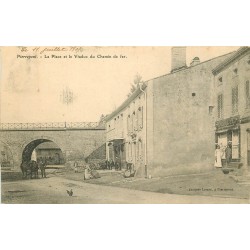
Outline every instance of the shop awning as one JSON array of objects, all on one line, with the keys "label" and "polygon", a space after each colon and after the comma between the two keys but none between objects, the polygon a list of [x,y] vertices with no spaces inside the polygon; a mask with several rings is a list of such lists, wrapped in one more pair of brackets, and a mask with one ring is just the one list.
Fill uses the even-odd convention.
[{"label": "shop awning", "polygon": [[224,133],[234,130],[238,130],[239,129],[238,125],[237,127],[233,126],[234,127],[228,127],[230,128],[217,130],[214,132],[217,134]]},{"label": "shop awning", "polygon": [[108,146],[112,145],[117,146],[115,145],[120,145],[124,144],[124,138],[118,138],[114,139],[108,141]]}]

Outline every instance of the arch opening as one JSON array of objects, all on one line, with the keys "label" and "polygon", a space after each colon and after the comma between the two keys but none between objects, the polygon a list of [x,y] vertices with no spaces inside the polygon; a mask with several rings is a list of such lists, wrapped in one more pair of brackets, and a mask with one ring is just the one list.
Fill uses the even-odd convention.
[{"label": "arch opening", "polygon": [[34,160],[36,161],[40,159],[44,161],[45,159],[47,164],[48,165],[61,165],[65,163],[65,158],[61,149],[58,145],[51,140],[47,139],[37,139],[27,144],[22,153],[22,161],[27,161]]},{"label": "arch opening", "polygon": [[1,169],[10,169],[14,168],[14,160],[12,152],[9,146],[5,143],[1,141],[0,142],[0,161]]}]

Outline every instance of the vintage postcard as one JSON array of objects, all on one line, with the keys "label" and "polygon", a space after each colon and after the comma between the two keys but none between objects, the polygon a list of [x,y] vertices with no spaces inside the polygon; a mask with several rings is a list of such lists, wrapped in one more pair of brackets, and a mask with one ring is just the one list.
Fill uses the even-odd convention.
[{"label": "vintage postcard", "polygon": [[120,47],[50,46],[0,47],[0,153],[1,175],[1,202],[7,204],[178,204],[234,204],[249,203],[250,181],[250,47]]}]

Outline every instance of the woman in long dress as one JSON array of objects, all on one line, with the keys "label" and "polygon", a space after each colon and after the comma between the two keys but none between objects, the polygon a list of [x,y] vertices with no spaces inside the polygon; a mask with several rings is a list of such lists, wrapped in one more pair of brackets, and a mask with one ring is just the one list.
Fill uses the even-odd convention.
[{"label": "woman in long dress", "polygon": [[215,155],[215,165],[213,165],[217,168],[222,168],[222,152],[219,145],[216,146]]},{"label": "woman in long dress", "polygon": [[85,167],[84,174],[84,180],[88,180],[91,179],[91,169],[88,163]]}]

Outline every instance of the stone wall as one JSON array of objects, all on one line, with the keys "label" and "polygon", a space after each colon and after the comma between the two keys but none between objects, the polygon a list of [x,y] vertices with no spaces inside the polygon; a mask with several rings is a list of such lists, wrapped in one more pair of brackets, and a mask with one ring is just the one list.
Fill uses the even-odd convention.
[{"label": "stone wall", "polygon": [[[212,95],[213,78],[212,69],[229,55],[225,55],[183,70],[157,78],[153,80],[153,129],[149,130],[148,133],[153,133],[153,159],[151,159],[149,166],[149,174],[156,176],[202,172],[212,169],[214,161],[214,121],[213,114],[209,113],[209,106],[211,105]],[[151,144],[147,146],[151,149]]]},{"label": "stone wall", "polygon": [[19,169],[20,164],[22,160],[22,154],[25,147],[33,141],[40,139],[44,139],[56,143],[61,150],[63,154],[66,161],[76,154],[80,154],[83,159],[87,157],[94,151],[98,148],[105,143],[105,129],[82,130],[58,130],[50,131],[46,130],[42,131],[41,130],[37,131],[7,131],[0,130],[0,141],[6,145],[7,145],[13,156],[14,169]]}]

